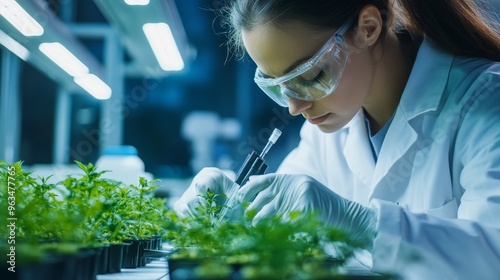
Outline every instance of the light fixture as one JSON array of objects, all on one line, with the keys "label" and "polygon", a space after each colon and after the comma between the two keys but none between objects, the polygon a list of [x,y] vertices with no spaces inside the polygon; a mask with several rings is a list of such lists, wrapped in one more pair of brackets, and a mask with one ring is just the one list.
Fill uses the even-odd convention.
[{"label": "light fixture", "polygon": [[29,53],[28,49],[27,49],[20,44],[1,30],[0,31],[0,44],[1,44],[6,48],[17,56],[21,59],[25,61],[28,59],[30,53]]},{"label": "light fixture", "polygon": [[[93,0],[111,25],[117,29],[129,58],[124,68],[125,75],[129,77],[154,77],[161,78],[170,75],[172,71],[177,71],[186,67],[196,56],[196,50],[189,42],[178,10],[176,6],[175,0],[161,0],[149,1],[149,4],[140,6],[136,5],[129,5],[133,3],[139,3],[138,0]],[[171,44],[173,51],[166,57],[168,50],[165,44]]]},{"label": "light fixture", "polygon": [[77,84],[92,95],[97,99],[103,100],[110,99],[112,92],[111,88],[94,74],[87,74],[82,76],[76,77],[74,79],[75,83]]},{"label": "light fixture", "polygon": [[16,1],[12,0],[2,0],[0,3],[0,14],[4,17],[18,30],[25,36],[41,36],[44,32],[44,28],[19,5]]},{"label": "light fixture", "polygon": [[161,68],[166,71],[178,71],[184,69],[184,63],[170,28],[166,23],[145,23],[143,27],[144,32],[156,58]]},{"label": "light fixture", "polygon": [[[74,37],[72,32],[65,23],[61,21],[44,1],[34,0],[0,0],[0,43],[8,50],[38,69],[63,87],[71,91],[87,91],[96,98],[103,99],[110,98],[111,88],[98,78],[105,74],[101,64],[89,50],[78,40]],[[87,80],[96,85],[86,85]],[[76,77],[81,84],[76,84]],[[116,1],[126,5],[123,1]]]},{"label": "light fixture", "polygon": [[39,45],[39,50],[43,53],[49,58],[66,72],[73,77],[77,77],[88,73],[89,71],[88,67],[84,64],[65,47],[57,41],[52,43],[43,43]]},{"label": "light fixture", "polygon": [[151,0],[124,0],[126,4],[131,5],[148,5],[150,1]]}]

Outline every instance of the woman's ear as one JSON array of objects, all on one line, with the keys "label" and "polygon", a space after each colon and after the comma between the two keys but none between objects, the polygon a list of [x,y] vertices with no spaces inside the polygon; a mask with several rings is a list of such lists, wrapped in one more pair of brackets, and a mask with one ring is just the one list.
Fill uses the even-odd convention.
[{"label": "woman's ear", "polygon": [[379,9],[373,5],[365,5],[360,11],[358,17],[358,23],[355,34],[353,38],[353,43],[356,48],[362,49],[373,46],[378,40],[382,30],[383,26],[383,22],[381,13]]}]

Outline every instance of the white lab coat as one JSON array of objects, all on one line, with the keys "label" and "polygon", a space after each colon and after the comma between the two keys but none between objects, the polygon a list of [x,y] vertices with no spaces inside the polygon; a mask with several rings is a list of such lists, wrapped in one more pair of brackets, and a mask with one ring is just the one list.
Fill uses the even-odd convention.
[{"label": "white lab coat", "polygon": [[[420,47],[412,72],[386,136],[376,164],[370,146],[362,110],[343,128],[335,133],[325,134],[316,127],[306,122],[301,131],[301,140],[298,147],[290,153],[276,172],[308,174],[344,197],[377,209],[377,233],[373,250],[373,271],[395,270],[418,279],[500,279],[500,64],[482,59],[471,59],[450,55],[439,51],[427,38]],[[427,271],[414,269],[414,254],[422,254],[420,262]]]}]

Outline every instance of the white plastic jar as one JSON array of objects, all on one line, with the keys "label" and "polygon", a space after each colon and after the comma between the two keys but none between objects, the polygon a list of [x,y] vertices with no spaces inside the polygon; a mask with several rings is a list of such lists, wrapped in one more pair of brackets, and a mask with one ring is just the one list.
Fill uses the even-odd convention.
[{"label": "white plastic jar", "polygon": [[104,173],[101,177],[120,181],[127,185],[133,184],[135,185],[139,184],[139,177],[144,177],[150,181],[152,178],[152,174],[145,172],[145,167],[144,162],[140,159],[136,148],[132,146],[123,145],[121,146],[109,146],[104,148],[101,157],[97,160],[96,164],[98,171],[108,170],[109,172]]}]

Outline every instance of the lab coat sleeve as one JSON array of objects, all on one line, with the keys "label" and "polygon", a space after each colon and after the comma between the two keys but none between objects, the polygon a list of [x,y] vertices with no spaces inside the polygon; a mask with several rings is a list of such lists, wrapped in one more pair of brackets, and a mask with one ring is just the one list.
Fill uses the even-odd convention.
[{"label": "lab coat sleeve", "polygon": [[[370,204],[377,211],[377,234],[373,249],[373,270],[384,270],[405,267],[408,272],[408,266],[416,269],[420,259],[421,267],[431,273],[425,279],[499,279],[500,275],[500,102],[500,67],[496,67],[496,74],[487,74],[478,78],[461,101],[461,110],[457,111],[457,134],[453,154],[454,181],[463,191],[458,208],[457,219],[444,219],[425,214],[417,214],[389,202],[375,200]],[[413,258],[415,262],[412,266],[406,260]],[[421,269],[415,274],[423,274]]]},{"label": "lab coat sleeve", "polygon": [[427,214],[415,214],[391,202],[372,200],[371,205],[377,213],[378,218],[376,227],[377,233],[373,246],[373,265],[372,270],[378,272],[395,272],[403,274],[403,279],[497,279],[500,274],[500,229],[483,225],[479,222],[463,220],[438,218]]},{"label": "lab coat sleeve", "polygon": [[460,161],[456,164],[463,167],[458,179],[464,191],[458,213],[458,218],[477,221],[500,228],[500,102],[500,63],[497,68],[497,75],[489,75],[483,76],[477,81],[475,95],[464,108],[468,108],[460,128],[457,138],[455,154],[460,155]]},{"label": "lab coat sleeve", "polygon": [[300,141],[298,146],[288,154],[277,169],[277,173],[298,174],[305,174],[310,176],[323,183],[325,183],[326,179],[320,171],[324,168],[319,161],[322,157],[319,153],[322,151],[321,146],[320,135],[319,135],[316,127],[306,122],[302,127],[300,131]]}]

